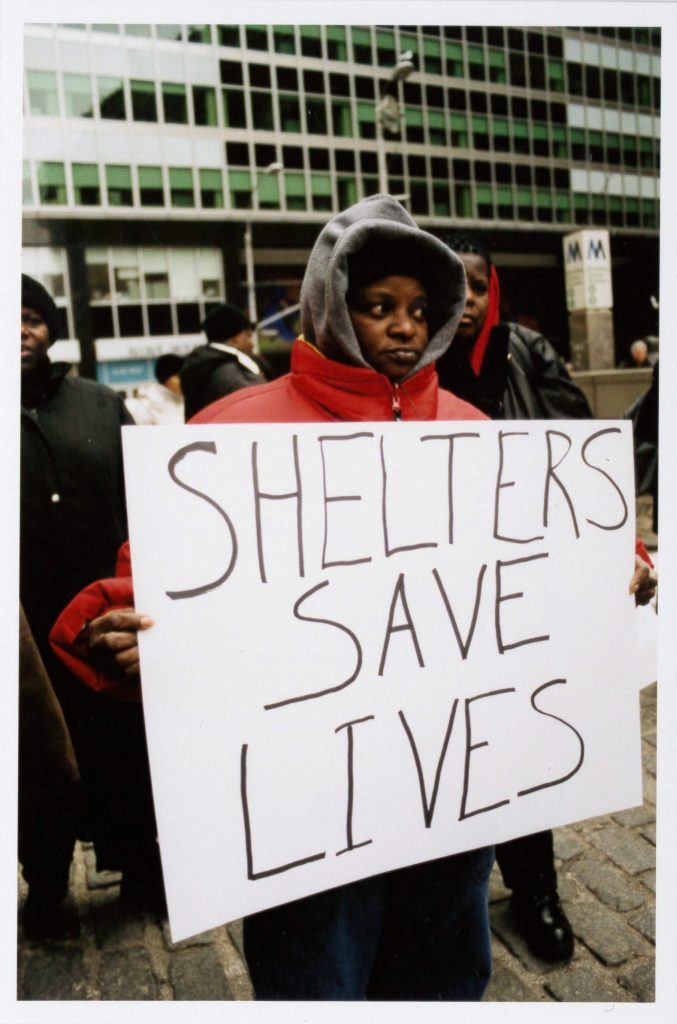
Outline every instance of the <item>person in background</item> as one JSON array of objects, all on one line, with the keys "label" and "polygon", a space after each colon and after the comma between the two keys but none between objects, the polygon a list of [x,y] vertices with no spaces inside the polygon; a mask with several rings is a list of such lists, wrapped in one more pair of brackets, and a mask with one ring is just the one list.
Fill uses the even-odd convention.
[{"label": "person in background", "polygon": [[180,372],[184,362],[183,358],[173,353],[168,353],[158,357],[154,369],[156,380],[140,386],[136,396],[126,399],[126,404],[137,425],[179,424],[184,422],[184,404],[180,380]]},{"label": "person in background", "polygon": [[[543,336],[520,324],[500,322],[500,294],[499,279],[488,252],[467,236],[451,239],[450,245],[462,260],[466,271],[467,293],[466,305],[453,344],[437,363],[440,383],[496,419],[584,419],[593,417],[586,398],[572,380],[557,352]],[[511,916],[533,955],[551,962],[567,961],[573,955],[573,932],[559,900],[552,831],[544,831],[497,845],[496,858],[507,887],[512,890],[510,901]],[[647,560],[639,559],[648,572]],[[650,599],[642,594],[640,604]]]},{"label": "person in background", "polygon": [[29,885],[31,926],[45,932],[58,929],[76,833],[94,839],[98,869],[122,870],[127,891],[160,877],[152,799],[149,786],[145,791],[136,778],[148,764],[141,708],[130,703],[120,707],[89,692],[54,655],[47,637],[60,610],[94,577],[113,574],[119,547],[127,533],[120,426],[134,423],[120,395],[99,383],[68,374],[68,363],[51,363],[47,350],[58,336],[58,316],[54,301],[40,283],[22,274],[21,315],[21,415],[20,598],[29,627],[64,714],[78,761],[87,808],[77,830],[66,814],[59,844],[42,843],[42,856],[31,863]]},{"label": "person in background", "polygon": [[186,358],[180,375],[185,404],[185,420],[189,420],[200,410],[214,401],[242,388],[266,383],[270,374],[265,362],[253,352],[253,325],[237,307],[226,302],[215,307],[205,318],[201,326],[208,339],[208,344],[197,347]]},{"label": "person in background", "polygon": [[642,339],[637,339],[630,346],[627,357],[619,363],[620,368],[646,369],[653,367],[653,361],[650,355],[648,345],[646,341]]}]

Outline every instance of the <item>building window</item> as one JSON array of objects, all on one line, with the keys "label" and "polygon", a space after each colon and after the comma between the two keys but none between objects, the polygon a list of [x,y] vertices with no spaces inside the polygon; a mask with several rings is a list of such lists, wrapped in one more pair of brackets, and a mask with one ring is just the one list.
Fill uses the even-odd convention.
[{"label": "building window", "polygon": [[124,24],[124,33],[127,35],[139,37],[151,37],[151,30],[150,25],[140,24]]},{"label": "building window", "polygon": [[176,83],[162,83],[161,89],[162,91],[163,113],[164,121],[169,123],[188,124],[188,119],[186,86]]},{"label": "building window", "polygon": [[507,80],[506,65],[506,60],[505,55],[502,51],[496,50],[489,50],[489,78],[492,83],[502,84],[506,84]]},{"label": "building window", "polygon": [[330,175],[318,174],[313,174],[311,177],[311,182],[313,209],[318,210],[330,211],[332,207],[331,180]]},{"label": "building window", "polygon": [[357,185],[356,179],[351,176],[339,176],[337,179],[337,189],[339,208],[342,210],[354,205],[358,200]]},{"label": "building window", "polygon": [[465,114],[451,113],[450,118],[451,136],[452,146],[457,147],[464,148],[468,146],[469,138],[467,120]]},{"label": "building window", "polygon": [[100,205],[100,194],[98,168],[96,164],[72,164],[72,173],[74,200],[76,205]]},{"label": "building window", "polygon": [[351,110],[349,101],[345,100],[333,100],[331,105],[332,115],[332,123],[333,135],[341,137],[348,137],[352,136]]},{"label": "building window", "polygon": [[376,137],[375,116],[375,108],[374,104],[362,102],[357,102],[357,114],[359,137],[372,139]]},{"label": "building window", "polygon": [[216,102],[216,93],[214,88],[203,86],[192,86],[193,98],[193,104],[195,124],[199,126],[218,126]]},{"label": "building window", "polygon": [[124,88],[122,79],[114,77],[98,77],[97,84],[99,103],[99,114],[102,119],[126,120],[126,112]]},{"label": "building window", "polygon": [[307,207],[305,183],[304,177],[302,173],[285,173],[284,175],[286,206],[288,210],[305,210]]},{"label": "building window", "polygon": [[268,92],[253,90],[251,93],[252,117],[254,129],[259,130],[271,131],[274,130],[273,108],[271,94]]},{"label": "building window", "polygon": [[211,44],[212,40],[211,31],[211,27],[208,23],[203,25],[187,25],[187,42]]},{"label": "building window", "polygon": [[231,207],[236,209],[251,208],[252,190],[252,186],[251,175],[249,171],[236,171],[232,170],[228,173],[231,204]]},{"label": "building window", "polygon": [[142,206],[164,206],[164,193],[162,175],[162,170],[160,167],[148,166],[140,166],[138,169],[138,177],[140,200]]},{"label": "building window", "polygon": [[485,78],[484,53],[481,47],[468,46],[468,58],[469,74],[471,79],[477,81],[483,81]]},{"label": "building window", "polygon": [[457,216],[463,218],[469,218],[473,216],[472,198],[470,185],[464,184],[458,184],[454,186],[454,192],[456,212]]},{"label": "building window", "polygon": [[218,25],[217,29],[218,42],[219,46],[234,47],[240,48],[240,25]]},{"label": "building window", "polygon": [[157,122],[157,108],[154,82],[150,81],[136,80],[131,80],[130,85],[131,90],[132,112],[134,121],[151,122]]},{"label": "building window", "polygon": [[174,207],[194,207],[195,205],[192,170],[189,168],[175,168],[169,167],[169,182],[171,205]]},{"label": "building window", "polygon": [[114,206],[131,206],[133,203],[132,182],[131,171],[130,167],[125,165],[107,165],[105,169],[106,174],[107,196],[109,205]]},{"label": "building window", "polygon": [[249,25],[245,27],[246,43],[247,48],[255,50],[264,51],[268,49],[268,40],[267,27],[264,25]]},{"label": "building window", "polygon": [[38,162],[37,167],[39,200],[40,204],[50,204],[61,205],[66,204],[67,200],[65,171],[63,163],[57,162]]},{"label": "building window", "polygon": [[67,117],[92,117],[93,108],[90,76],[77,74],[63,74],[65,108]]},{"label": "building window", "polygon": [[445,122],[444,114],[440,111],[428,110],[428,134],[430,144],[435,145],[443,146],[447,145]]},{"label": "building window", "polygon": [[242,90],[236,89],[222,89],[223,96],[224,122],[225,127],[238,128],[242,128],[246,127],[246,122],[244,98],[244,94]]},{"label": "building window", "polygon": [[27,246],[22,251],[22,270],[43,285],[54,300],[57,308],[59,336],[63,338],[73,337],[72,320],[72,312],[70,302],[70,293],[65,249],[42,246]]},{"label": "building window", "polygon": [[564,76],[564,63],[560,60],[549,59],[547,63],[547,76],[548,88],[554,92],[563,92],[565,87]]},{"label": "building window", "polygon": [[433,181],[432,189],[433,195],[433,210],[435,215],[447,217],[451,215],[451,208],[450,203],[449,188],[446,182],[438,181]]},{"label": "building window", "polygon": [[156,31],[158,38],[171,41],[181,41],[182,35],[181,26],[179,25],[164,24],[164,25],[156,25]]},{"label": "building window", "polygon": [[427,73],[439,75],[443,73],[440,41],[431,39],[424,39],[423,44],[423,48],[424,68]]},{"label": "building window", "polygon": [[207,209],[218,208],[223,208],[224,204],[222,178],[221,170],[216,169],[199,169],[199,174],[200,194],[202,207]]},{"label": "building window", "polygon": [[292,94],[280,94],[278,99],[280,122],[280,127],[283,132],[301,132],[300,106],[298,97]]},{"label": "building window", "polygon": [[324,99],[317,99],[307,98],[305,104],[306,112],[307,133],[327,135],[327,124],[326,107]]},{"label": "building window", "polygon": [[277,53],[288,54],[295,54],[296,50],[295,46],[294,31],[294,26],[288,25],[276,25],[273,30],[274,42],[274,48]]},{"label": "building window", "polygon": [[267,174],[263,173],[257,173],[257,181],[256,192],[259,209],[279,209],[280,205],[280,191],[279,178],[278,174],[274,173]]},{"label": "building window", "polygon": [[322,57],[321,37],[319,26],[309,25],[303,25],[300,27],[301,47],[301,52],[303,56],[318,57]]},{"label": "building window", "polygon": [[32,115],[41,116],[59,116],[59,104],[56,80],[56,76],[53,72],[37,71],[28,71],[27,75],[30,111]]}]

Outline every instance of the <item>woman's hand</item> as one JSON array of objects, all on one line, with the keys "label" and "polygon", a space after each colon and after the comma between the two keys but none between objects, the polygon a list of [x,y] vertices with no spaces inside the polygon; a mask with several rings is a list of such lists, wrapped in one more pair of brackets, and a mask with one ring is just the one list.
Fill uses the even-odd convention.
[{"label": "woman's hand", "polygon": [[137,631],[152,627],[153,621],[147,616],[138,614],[134,608],[126,608],[112,611],[91,621],[88,627],[87,636],[88,648],[93,660],[108,674],[132,680],[138,678],[140,669]]},{"label": "woman's hand", "polygon": [[657,586],[657,573],[642,559],[636,555],[635,558],[635,570],[629,585],[629,593],[635,595],[635,601],[637,605],[646,605],[655,597]]}]

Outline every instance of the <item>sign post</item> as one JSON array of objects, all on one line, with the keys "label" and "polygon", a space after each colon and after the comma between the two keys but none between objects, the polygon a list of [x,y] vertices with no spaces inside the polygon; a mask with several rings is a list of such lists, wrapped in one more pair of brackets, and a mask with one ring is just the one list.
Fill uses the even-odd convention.
[{"label": "sign post", "polygon": [[562,239],[563,248],[567,305],[569,319],[572,360],[576,369],[605,369],[614,367],[614,349],[612,311],[613,304],[610,241],[608,230],[582,230],[567,235]]}]

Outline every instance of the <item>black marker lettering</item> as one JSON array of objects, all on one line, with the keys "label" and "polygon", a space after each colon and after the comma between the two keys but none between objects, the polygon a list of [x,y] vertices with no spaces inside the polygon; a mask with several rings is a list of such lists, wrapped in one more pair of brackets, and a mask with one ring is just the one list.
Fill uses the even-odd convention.
[{"label": "black marker lettering", "polygon": [[328,505],[333,502],[354,501],[362,501],[362,495],[327,495],[326,465],[324,445],[324,441],[350,441],[361,438],[373,438],[374,434],[370,432],[359,432],[348,435],[334,435],[322,436],[318,438],[320,445],[322,466],[324,501],[324,537],[322,555],[322,568],[325,569],[329,567],[359,564],[372,561],[371,556],[347,560],[337,560],[327,561],[326,556],[328,540]]},{"label": "black marker lettering", "polygon": [[469,812],[466,809],[469,784],[469,777],[470,759],[472,751],[489,745],[487,739],[472,745],[471,738],[471,728],[470,705],[474,701],[501,694],[515,692],[515,688],[506,688],[488,692],[469,698],[465,698],[466,744],[463,789],[461,804],[461,812],[459,816],[459,822],[475,815],[487,812],[509,803],[510,799],[505,799],[484,807],[479,808]]},{"label": "black marker lettering", "polygon": [[454,723],[458,702],[458,697],[453,702],[449,719],[436,769],[430,801],[428,801],[421,762],[413,735],[402,710],[398,713],[412,750],[418,777],[425,827],[430,829],[432,822],[437,798],[441,775]]},{"label": "black marker lettering", "polygon": [[[572,519],[576,538],[580,537],[575,511],[572,501],[564,485],[555,472],[565,459],[572,446],[571,438],[562,432],[548,429],[546,434],[548,457],[548,464],[545,482],[543,512],[543,527],[548,528],[548,519],[550,484],[551,479],[558,485],[567,503]],[[551,441],[553,434],[562,438],[567,442],[568,447],[557,463],[553,464],[552,459],[553,455]]]},{"label": "black marker lettering", "polygon": [[605,525],[588,518],[585,520],[590,524],[604,530],[612,531],[621,528],[627,520],[628,516],[628,506],[624,496],[620,488],[610,475],[600,467],[588,461],[586,454],[588,446],[597,438],[605,434],[612,433],[621,433],[620,428],[606,428],[596,432],[589,437],[587,439],[583,445],[581,454],[583,460],[586,465],[600,473],[609,481],[620,497],[623,507],[623,515],[620,521],[614,525]]},{"label": "black marker lettering", "polygon": [[269,704],[263,706],[266,711],[301,701],[322,697],[330,693],[337,692],[345,688],[356,680],[360,672],[362,664],[362,650],[357,636],[346,626],[336,621],[302,614],[300,610],[301,606],[307,599],[320,590],[329,585],[329,581],[325,580],[304,593],[295,603],[293,611],[294,617],[302,621],[322,624],[335,627],[349,636],[356,648],[356,664],[354,670],[348,679],[334,686],[328,687],[322,690],[289,698]]},{"label": "black marker lettering", "polygon": [[528,644],[550,640],[549,634],[524,639],[508,644],[503,643],[500,615],[500,604],[506,601],[524,597],[523,591],[503,595],[501,591],[501,584],[502,580],[501,573],[503,568],[549,557],[547,552],[507,561],[496,561],[496,570],[495,626],[497,645],[500,655],[507,651]]},{"label": "black marker lettering", "polygon": [[455,439],[460,438],[472,437],[476,438],[480,436],[478,432],[460,432],[455,434],[426,435],[420,438],[421,442],[432,440],[448,440],[449,444],[448,465],[448,516],[449,544],[453,544],[454,522],[453,499],[453,466],[454,444]]},{"label": "black marker lettering", "polygon": [[336,734],[343,729],[347,729],[348,754],[347,758],[348,770],[348,796],[347,801],[346,840],[347,844],[345,848],[337,852],[336,857],[345,853],[370,844],[374,841],[370,839],[355,843],[353,839],[353,818],[354,796],[354,747],[353,726],[374,719],[374,715],[368,715],[342,724],[335,729]]},{"label": "black marker lettering", "polygon": [[529,538],[515,538],[504,536],[499,533],[499,516],[500,490],[514,486],[515,481],[502,482],[502,477],[504,462],[504,452],[503,439],[510,436],[528,436],[528,431],[499,431],[498,437],[499,445],[499,465],[496,483],[494,513],[494,529],[493,534],[494,538],[500,540],[512,543],[527,544],[535,541],[544,539],[543,535],[536,536]]},{"label": "black marker lettering", "polygon": [[225,522],[229,532],[231,553],[227,567],[219,578],[207,584],[193,588],[179,591],[166,591],[166,595],[172,600],[184,599],[196,597],[220,586],[228,579],[235,566],[238,553],[238,544],[235,530],[232,521],[223,508],[213,499],[179,479],[176,473],[176,467],[188,453],[199,451],[217,455],[216,445],[212,442],[194,442],[182,448],[173,455],[168,464],[168,471],[171,479],[180,487],[205,501],[218,512]]},{"label": "black marker lettering", "polygon": [[247,879],[253,881],[283,873],[299,866],[325,858],[326,852],[317,853],[279,866],[258,872],[254,871],[251,828],[247,788],[247,760],[248,744],[243,744],[241,750],[241,797],[245,837],[247,864]]},{"label": "black marker lettering", "polygon": [[536,696],[550,686],[561,684],[566,686],[566,679],[559,678],[548,681],[537,688],[531,695],[531,706],[540,714],[552,718],[564,725],[576,735],[580,745],[580,753],[578,762],[572,770],[565,775],[555,780],[540,784],[518,792],[518,798],[546,788],[562,784],[574,776],[580,769],[584,760],[585,747],[583,739],[579,732],[570,723],[559,717],[538,707],[536,703]]},{"label": "black marker lettering", "polygon": [[[404,587],[404,574],[400,573],[392,597],[378,674],[382,677],[391,635],[396,632],[405,631],[410,632],[420,668],[425,667],[414,625],[409,610]],[[406,622],[396,626],[393,625],[395,610],[398,598],[401,602],[405,616]]]},{"label": "black marker lettering", "polygon": [[481,598],[482,586],[487,565],[483,563],[479,573],[476,588],[475,602],[470,626],[465,641],[461,636],[455,617],[437,569],[431,570],[441,594],[463,661],[467,658],[469,650],[473,637],[477,621]]},{"label": "black marker lettering", "polygon": [[294,467],[296,484],[296,490],[284,493],[268,493],[261,491],[260,486],[258,467],[258,442],[254,441],[252,445],[252,469],[255,505],[258,557],[261,582],[267,582],[263,551],[261,501],[265,499],[274,501],[279,500],[295,499],[297,504],[297,536],[299,576],[304,578],[304,560],[302,526],[302,489],[298,450],[298,437],[295,433],[292,438]]},{"label": "black marker lettering", "polygon": [[407,551],[425,548],[435,548],[438,546],[436,542],[426,542],[390,547],[387,517],[387,472],[384,454],[384,438],[381,434],[380,441],[380,456],[382,472],[382,519],[385,556],[389,557],[399,552]]}]

